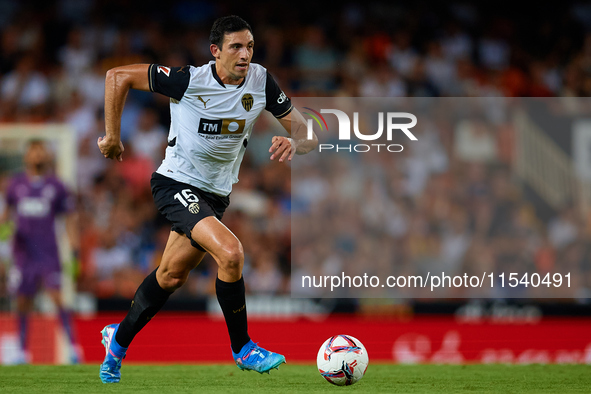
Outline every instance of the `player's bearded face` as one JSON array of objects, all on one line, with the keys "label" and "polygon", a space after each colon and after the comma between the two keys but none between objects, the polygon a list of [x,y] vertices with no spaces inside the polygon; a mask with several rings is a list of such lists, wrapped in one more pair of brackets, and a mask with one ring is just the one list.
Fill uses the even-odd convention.
[{"label": "player's bearded face", "polygon": [[38,172],[42,172],[45,168],[48,163],[49,159],[49,154],[47,150],[44,145],[38,144],[34,144],[29,147],[24,157],[24,161],[26,165],[31,168],[35,168]]},{"label": "player's bearded face", "polygon": [[254,42],[252,34],[249,30],[243,30],[238,32],[229,33],[224,36],[224,41],[222,46],[222,50],[218,51],[220,61],[223,68],[231,79],[238,80],[243,78],[246,76],[253,53]]}]

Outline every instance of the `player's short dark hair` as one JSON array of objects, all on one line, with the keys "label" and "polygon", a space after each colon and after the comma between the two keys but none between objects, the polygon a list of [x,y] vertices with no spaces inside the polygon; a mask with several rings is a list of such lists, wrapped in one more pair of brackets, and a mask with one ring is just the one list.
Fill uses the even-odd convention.
[{"label": "player's short dark hair", "polygon": [[41,146],[45,148],[46,146],[46,142],[44,139],[38,138],[33,138],[29,140],[28,140],[26,144],[26,149],[29,149],[34,146]]},{"label": "player's short dark hair", "polygon": [[234,15],[219,17],[213,24],[210,34],[210,43],[217,45],[221,50],[225,34],[230,33],[238,32],[247,29],[252,33],[252,30],[249,24],[244,20],[238,16]]}]

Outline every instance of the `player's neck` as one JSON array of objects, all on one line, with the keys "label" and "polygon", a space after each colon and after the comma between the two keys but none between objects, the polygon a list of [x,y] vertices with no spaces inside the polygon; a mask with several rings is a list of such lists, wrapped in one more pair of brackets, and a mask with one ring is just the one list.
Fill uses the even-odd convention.
[{"label": "player's neck", "polygon": [[237,79],[233,79],[223,68],[217,61],[215,64],[215,70],[222,83],[226,84],[235,85],[240,85],[244,79],[244,78]]},{"label": "player's neck", "polygon": [[26,173],[29,178],[40,178],[44,176],[46,172],[44,168],[39,168],[36,166],[27,166],[25,170]]}]

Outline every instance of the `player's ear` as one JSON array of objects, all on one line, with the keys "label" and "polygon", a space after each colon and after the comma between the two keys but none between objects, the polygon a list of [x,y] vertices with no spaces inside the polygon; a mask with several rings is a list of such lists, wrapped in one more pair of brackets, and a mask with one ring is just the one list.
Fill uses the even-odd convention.
[{"label": "player's ear", "polygon": [[210,50],[213,56],[217,59],[220,57],[219,52],[222,50],[215,44],[211,44],[210,46]]}]

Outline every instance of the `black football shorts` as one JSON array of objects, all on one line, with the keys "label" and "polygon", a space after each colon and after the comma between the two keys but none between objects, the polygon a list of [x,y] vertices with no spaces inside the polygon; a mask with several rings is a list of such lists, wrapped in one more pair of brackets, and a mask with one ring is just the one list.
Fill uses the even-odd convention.
[{"label": "black football shorts", "polygon": [[186,235],[191,241],[191,245],[200,250],[205,251],[202,247],[191,238],[191,231],[196,224],[201,220],[209,216],[214,216],[221,220],[224,212],[229,204],[229,196],[223,197],[204,191],[194,186],[179,182],[155,172],[153,172],[151,180],[151,189],[155,204],[159,212],[168,220],[172,223],[172,231]]}]

